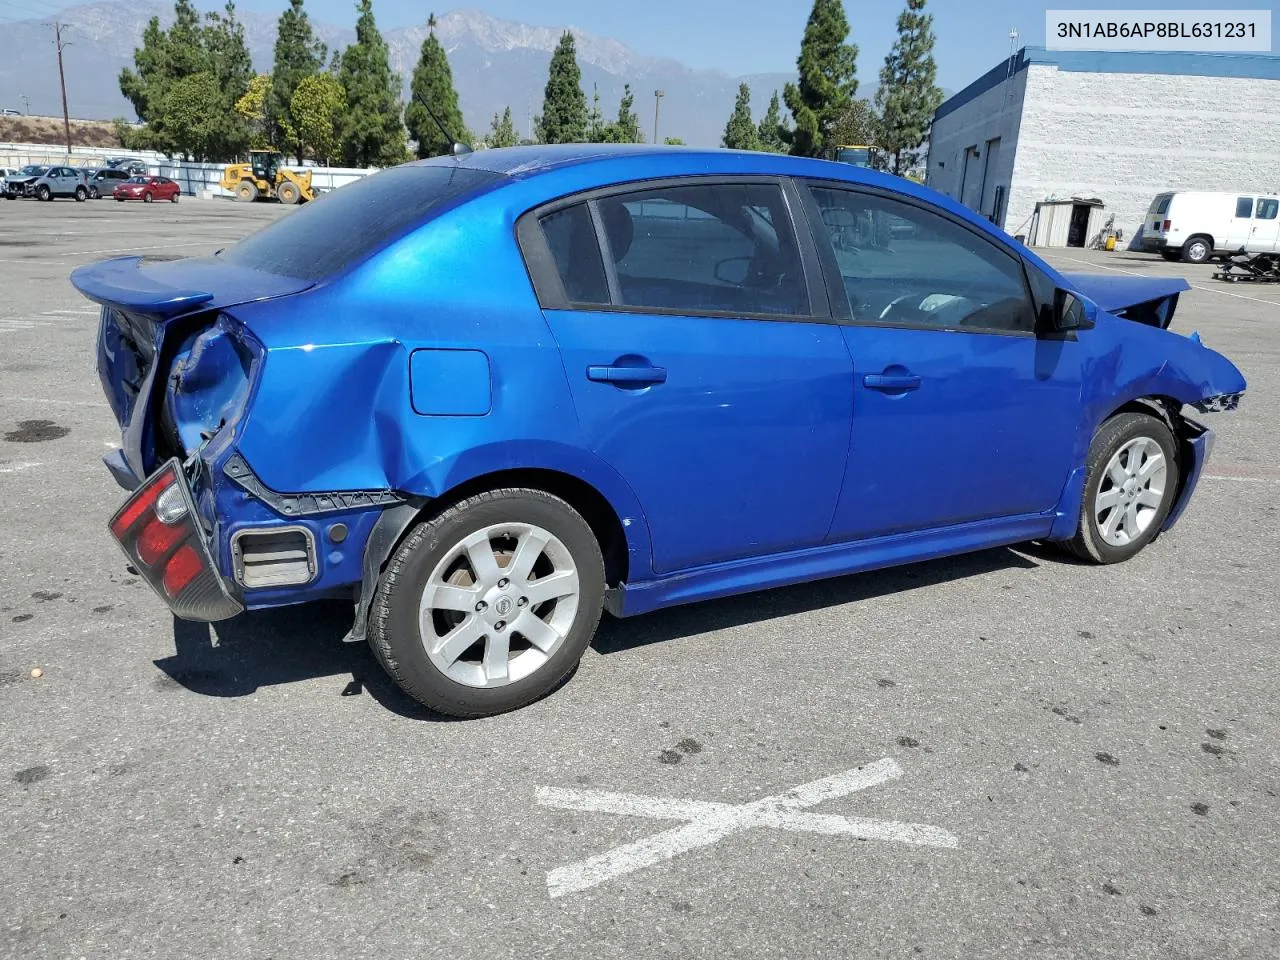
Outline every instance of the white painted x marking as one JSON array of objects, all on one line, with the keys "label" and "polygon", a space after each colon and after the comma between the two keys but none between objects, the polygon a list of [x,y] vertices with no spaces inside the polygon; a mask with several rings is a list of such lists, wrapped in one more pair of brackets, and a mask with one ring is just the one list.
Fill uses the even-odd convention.
[{"label": "white painted x marking", "polygon": [[783,793],[738,805],[704,801],[678,800],[612,792],[541,787],[535,797],[540,805],[570,810],[688,821],[683,825],[610,850],[602,854],[550,871],[547,875],[548,892],[552,898],[579,891],[716,842],[731,835],[757,827],[955,849],[959,840],[945,829],[927,825],[807,813],[806,808],[899,778],[904,773],[895,759],[886,759],[793,788]]}]

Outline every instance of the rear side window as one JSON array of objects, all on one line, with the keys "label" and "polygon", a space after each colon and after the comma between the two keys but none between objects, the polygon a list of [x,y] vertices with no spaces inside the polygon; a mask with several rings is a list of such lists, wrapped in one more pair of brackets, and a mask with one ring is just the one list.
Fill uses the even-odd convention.
[{"label": "rear side window", "polygon": [[502,179],[501,175],[451,164],[443,166],[402,166],[385,170],[323,195],[218,254],[221,259],[274,273],[316,281],[355,264],[424,221],[432,210],[486,189]]},{"label": "rear side window", "polygon": [[1152,204],[1151,212],[1155,214],[1163,215],[1167,213],[1172,198],[1172,194],[1163,194],[1156,197]]},{"label": "rear side window", "polygon": [[1280,200],[1273,198],[1259,198],[1257,202],[1256,219],[1269,220],[1276,219],[1277,215],[1277,211],[1280,206]]},{"label": "rear side window", "polygon": [[1253,201],[1253,197],[1238,197],[1236,203],[1235,217],[1240,218],[1248,218],[1252,216]]}]

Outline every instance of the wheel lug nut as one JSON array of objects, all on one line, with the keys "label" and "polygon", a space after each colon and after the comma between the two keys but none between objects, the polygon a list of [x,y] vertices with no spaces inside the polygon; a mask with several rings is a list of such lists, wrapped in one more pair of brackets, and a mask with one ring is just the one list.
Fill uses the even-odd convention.
[{"label": "wheel lug nut", "polygon": [[505,621],[499,620],[495,625],[495,630],[500,631],[504,630],[506,625]]},{"label": "wheel lug nut", "polygon": [[520,597],[517,602],[519,606],[523,607],[523,606],[527,605],[528,601],[527,597]]},{"label": "wheel lug nut", "polygon": [[501,589],[507,587],[509,582],[507,578],[503,578],[498,581],[497,586]]},{"label": "wheel lug nut", "polygon": [[476,605],[475,610],[478,612],[483,612],[487,607],[486,601],[479,601]]}]

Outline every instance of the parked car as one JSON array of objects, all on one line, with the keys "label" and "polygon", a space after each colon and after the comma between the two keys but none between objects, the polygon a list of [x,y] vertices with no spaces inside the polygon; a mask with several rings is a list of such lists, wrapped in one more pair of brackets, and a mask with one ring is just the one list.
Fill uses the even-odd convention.
[{"label": "parked car", "polygon": [[113,195],[114,188],[129,179],[131,175],[127,171],[108,168],[93,169],[87,176],[90,199],[98,199]]},{"label": "parked car", "polygon": [[114,186],[113,195],[117,201],[138,200],[149,203],[155,200],[167,200],[177,203],[181,194],[181,187],[176,182],[164,177],[154,176],[134,176]]},{"label": "parked car", "polygon": [[[603,607],[617,615],[1029,540],[1055,541],[1093,563],[1130,559],[1183,514],[1210,451],[1211,433],[1184,411],[1233,409],[1246,385],[1234,364],[1202,343],[1167,330],[1185,280],[1063,274],[959,204],[907,180],[831,162],[757,153],[589,145],[501,149],[400,165],[332,192],[211,257],[161,262],[125,256],[75,270],[71,282],[102,307],[98,370],[124,439],[105,463],[131,495],[109,525],[131,563],[179,617],[207,621],[318,598],[355,597],[354,638],[367,638],[386,670],[408,694],[441,713],[472,717],[518,708],[565,681],[592,639]],[[826,225],[868,213],[891,226],[862,238]]]},{"label": "parked car", "polygon": [[1241,193],[1180,191],[1159,194],[1152,200],[1143,229],[1142,248],[1161,253],[1166,259],[1202,263],[1215,256],[1227,257],[1242,252],[1266,253],[1280,251],[1280,196],[1264,191]]},{"label": "parked car", "polygon": [[145,175],[148,171],[146,161],[137,158],[123,157],[115,157],[106,159],[105,167],[112,169],[119,169],[127,172],[132,175]]},{"label": "parked car", "polygon": [[83,173],[75,168],[60,166],[55,166],[47,169],[43,175],[36,179],[29,189],[37,199],[48,201],[60,197],[74,198],[77,202],[82,202],[88,198],[88,189]]},{"label": "parked car", "polygon": [[14,108],[2,108],[0,111],[0,115],[9,116],[17,116],[21,115],[21,112]]},{"label": "parked car", "polygon": [[6,199],[12,199],[30,196],[34,196],[34,183],[48,171],[49,167],[41,165],[28,165],[4,177],[3,194]]}]

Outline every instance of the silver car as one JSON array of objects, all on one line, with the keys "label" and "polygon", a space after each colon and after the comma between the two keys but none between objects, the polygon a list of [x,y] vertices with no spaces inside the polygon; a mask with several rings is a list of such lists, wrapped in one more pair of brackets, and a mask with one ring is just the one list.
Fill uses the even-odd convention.
[{"label": "silver car", "polygon": [[49,167],[41,165],[29,165],[14,171],[4,178],[3,189],[3,196],[7,199],[11,199],[34,195],[34,183],[48,171]]},{"label": "silver car", "polygon": [[39,200],[51,200],[57,197],[72,197],[78,202],[83,202],[89,197],[89,191],[84,172],[75,168],[63,166],[55,166],[49,168],[44,175],[36,179],[31,190]]}]

